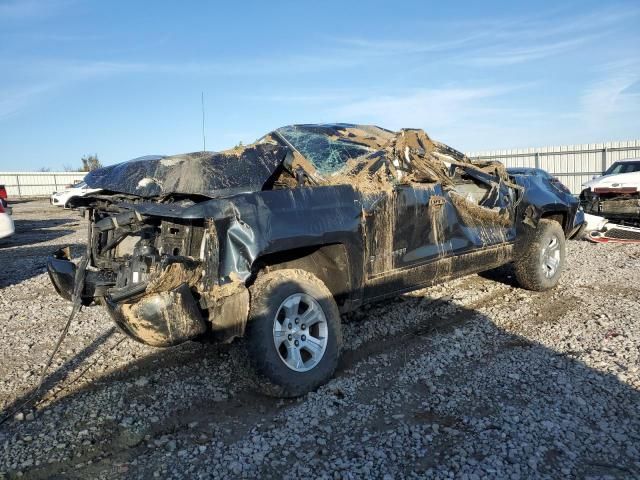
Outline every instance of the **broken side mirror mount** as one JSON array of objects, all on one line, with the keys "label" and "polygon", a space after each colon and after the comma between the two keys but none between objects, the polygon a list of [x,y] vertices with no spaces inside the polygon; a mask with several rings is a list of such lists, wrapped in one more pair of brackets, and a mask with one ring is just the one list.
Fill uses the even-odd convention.
[{"label": "broken side mirror mount", "polygon": [[298,188],[304,186],[305,182],[305,181],[308,177],[304,171],[301,167],[299,167],[295,170],[294,174],[297,184]]},{"label": "broken side mirror mount", "polygon": [[294,157],[292,152],[288,151],[283,161],[283,167],[289,172],[293,174],[294,173],[293,169],[294,169],[293,165],[294,161]]},{"label": "broken side mirror mount", "polygon": [[283,165],[284,169],[288,172],[295,178],[298,187],[304,186],[306,184],[319,185],[320,183],[316,177],[305,170],[299,163],[297,164],[295,160],[295,157],[292,151],[288,151],[283,161]]}]

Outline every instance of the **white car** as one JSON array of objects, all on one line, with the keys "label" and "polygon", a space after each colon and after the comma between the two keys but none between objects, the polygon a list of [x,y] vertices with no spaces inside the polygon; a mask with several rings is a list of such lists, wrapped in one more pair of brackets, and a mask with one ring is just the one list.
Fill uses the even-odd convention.
[{"label": "white car", "polygon": [[69,200],[74,197],[82,197],[94,193],[98,192],[102,189],[93,189],[89,187],[84,181],[83,181],[70,188],[64,190],[60,192],[54,192],[51,196],[50,201],[52,205],[61,206],[65,208],[70,208],[68,204]]},{"label": "white car", "polygon": [[603,175],[583,184],[583,189],[580,195],[581,204],[586,213],[605,217],[617,223],[624,223],[640,226],[640,159],[617,160],[605,171]]},{"label": "white car", "polygon": [[622,189],[635,189],[640,192],[640,159],[628,159],[614,162],[604,173],[603,175],[583,184],[583,188],[588,188],[593,189],[597,188]]},{"label": "white car", "polygon": [[14,223],[11,216],[7,212],[0,202],[0,239],[13,235],[15,231]]}]

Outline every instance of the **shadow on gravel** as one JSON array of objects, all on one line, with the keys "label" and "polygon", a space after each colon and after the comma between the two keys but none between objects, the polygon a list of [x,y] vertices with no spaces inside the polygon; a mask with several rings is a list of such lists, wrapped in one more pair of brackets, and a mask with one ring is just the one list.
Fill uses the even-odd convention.
[{"label": "shadow on gravel", "polygon": [[58,227],[63,226],[70,227],[79,225],[79,219],[69,219],[55,218],[57,219],[37,220],[22,220],[14,219],[15,231],[14,235],[7,238],[0,242],[0,249],[9,247],[26,246],[37,243],[51,241],[69,234],[75,233],[75,231],[68,228],[59,229]]},{"label": "shadow on gravel", "polygon": [[[0,274],[0,288],[20,283],[25,280],[40,274],[46,272],[46,259],[55,251],[62,245],[33,246],[25,246],[14,248],[7,248],[3,249],[0,243],[0,264],[2,267],[2,274]],[[80,256],[86,247],[78,243],[69,244],[74,258]],[[49,285],[51,289],[53,293],[53,286]]]},{"label": "shadow on gravel", "polygon": [[[36,392],[36,387],[26,392],[5,407],[0,414],[0,418],[4,418],[7,414],[18,410],[18,412],[26,401],[30,405],[35,405],[52,392],[56,391],[62,386],[68,387],[73,382],[65,383],[65,382],[73,371],[77,369],[84,361],[88,359],[117,332],[116,327],[112,327],[95,339],[88,345],[58,368],[48,374],[43,380],[41,389]],[[93,362],[88,362],[90,366]]]},{"label": "shadow on gravel", "polygon": [[9,237],[0,240],[0,251],[10,249],[15,247],[28,246],[34,244],[50,241],[76,232],[73,230],[64,229],[62,230],[46,230],[34,232],[30,231],[23,233],[17,230],[15,234]]},{"label": "shadow on gravel", "polygon": [[[515,274],[515,268],[513,263],[508,263],[494,269],[478,273],[478,277],[479,276],[488,280],[494,281],[512,287],[519,287]],[[574,239],[576,240],[571,240],[571,242],[576,242],[581,240]]]},{"label": "shadow on gravel", "polygon": [[[235,441],[252,441],[250,432],[257,424],[270,425],[278,413],[308,401],[330,406],[337,412],[331,421],[335,432],[350,410],[363,404],[372,405],[386,393],[398,388],[402,402],[398,410],[407,424],[438,424],[447,428],[434,437],[427,456],[413,461],[411,473],[421,475],[440,464],[454,463],[459,448],[479,449],[472,454],[479,464],[496,456],[506,462],[505,433],[514,430],[504,422],[519,418],[518,429],[523,435],[508,438],[510,448],[541,451],[536,468],[539,476],[559,477],[562,466],[578,464],[571,475],[580,478],[591,476],[638,477],[628,445],[640,438],[616,437],[617,432],[629,431],[629,424],[639,424],[640,393],[608,373],[592,369],[577,360],[497,327],[488,317],[472,309],[460,307],[449,301],[413,296],[390,300],[356,312],[355,327],[346,329],[347,335],[355,336],[362,332],[380,331],[380,318],[412,318],[414,325],[400,332],[376,335],[353,352],[345,352],[336,376],[340,378],[358,378],[355,392],[350,397],[330,386],[299,400],[279,400],[258,395],[246,386],[239,371],[228,380],[221,373],[229,370],[231,362],[227,347],[190,344],[158,351],[115,372],[96,379],[92,385],[56,401],[50,408],[64,411],[69,421],[58,428],[72,428],[74,414],[83,419],[81,428],[90,428],[96,441],[89,445],[74,447],[72,460],[29,469],[23,473],[30,478],[45,478],[65,472],[66,478],[85,478],[114,472],[115,466],[128,465],[125,476],[151,476],[143,467],[153,468],[167,456],[165,448],[153,442],[168,434],[183,448],[193,448],[199,435],[224,441],[225,448]],[[450,357],[438,374],[417,376],[410,385],[399,384],[399,373],[411,371],[413,363],[444,347],[451,345]],[[67,369],[77,367],[114,333],[111,329],[47,379],[48,388],[61,383],[68,377]],[[113,410],[119,417],[113,422],[86,422],[95,397],[97,410],[105,397],[126,406]],[[199,457],[171,455],[172,468],[184,473],[208,466],[210,451]],[[33,422],[10,422],[0,427],[10,435],[38,434],[38,424],[51,421],[50,417],[38,414]],[[350,435],[358,439],[365,428],[370,435],[386,435],[390,427],[381,421],[388,416],[381,411],[366,424],[354,425]],[[251,474],[260,477],[280,475],[270,466],[273,459],[281,460],[279,448],[274,448]],[[327,443],[323,457],[342,454],[344,439],[337,436]],[[566,446],[558,438],[565,430],[579,433],[578,452]],[[462,327],[476,333],[482,345],[463,351],[469,339],[457,333]],[[231,398],[211,398],[209,386],[221,385],[227,391],[236,391]],[[372,366],[365,360],[383,353],[389,357],[384,368]],[[618,449],[614,453],[601,447],[603,439],[617,438]],[[156,424],[149,423],[148,415],[137,414],[147,408],[162,420]],[[122,417],[132,417],[136,427],[123,425]],[[312,435],[307,450],[320,451]],[[177,391],[183,392],[179,403],[168,393]],[[187,365],[190,373],[170,373]],[[539,439],[542,444],[531,446],[531,438]],[[149,384],[148,376],[164,371],[169,374],[155,375]],[[195,419],[198,423],[196,430],[189,426]],[[401,456],[410,448],[396,451]],[[287,422],[280,422],[281,428],[287,429]],[[346,343],[358,340],[347,336]],[[302,462],[293,456],[289,462]],[[125,407],[134,404],[137,410]]]},{"label": "shadow on gravel", "polygon": [[509,263],[494,269],[482,272],[477,275],[488,280],[494,281],[508,286],[515,287],[519,286],[515,276],[514,265],[511,263]]},{"label": "shadow on gravel", "polygon": [[14,223],[18,232],[27,232],[25,231],[35,232],[39,230],[48,229],[71,223],[77,224],[80,219],[64,218],[52,218],[41,220],[19,219],[14,220]]},{"label": "shadow on gravel", "polygon": [[[14,199],[9,199],[9,205],[28,203],[39,201],[43,201],[43,197],[26,197],[22,198]],[[46,204],[48,207],[49,203],[47,200]]]}]

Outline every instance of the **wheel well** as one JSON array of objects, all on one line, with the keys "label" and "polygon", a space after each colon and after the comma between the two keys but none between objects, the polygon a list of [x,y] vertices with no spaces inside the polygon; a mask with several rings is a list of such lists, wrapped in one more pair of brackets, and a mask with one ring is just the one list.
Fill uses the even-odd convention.
[{"label": "wheel well", "polygon": [[301,269],[313,274],[321,280],[332,293],[338,305],[342,304],[348,297],[351,291],[351,282],[347,252],[344,244],[330,244],[326,245],[293,249],[266,255],[258,258],[254,263],[254,272],[257,276],[261,272],[266,272],[285,269]]},{"label": "wheel well", "polygon": [[546,212],[539,218],[544,219],[548,219],[557,221],[562,227],[565,232],[567,227],[566,222],[567,217],[566,213],[562,212]]}]

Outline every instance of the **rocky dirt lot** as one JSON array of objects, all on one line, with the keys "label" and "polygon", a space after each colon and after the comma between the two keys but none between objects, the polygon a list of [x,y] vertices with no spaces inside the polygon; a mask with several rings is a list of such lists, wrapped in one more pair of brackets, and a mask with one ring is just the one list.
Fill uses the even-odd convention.
[{"label": "rocky dirt lot", "polygon": [[[539,294],[517,288],[509,267],[415,292],[359,311],[344,319],[346,351],[334,381],[298,400],[279,400],[258,396],[237,373],[232,362],[235,346],[188,344],[165,350],[153,349],[124,338],[100,307],[85,308],[76,317],[40,393],[35,396],[36,408],[22,409],[0,427],[0,478],[318,478],[640,478],[640,245],[599,245],[573,241],[568,244],[568,268],[558,289]],[[44,269],[45,256],[59,245],[70,245],[77,256],[85,237],[84,222],[75,213],[54,208],[41,200],[13,204],[17,234],[0,244],[0,409],[11,413],[32,390],[71,308],[54,293]]]}]

